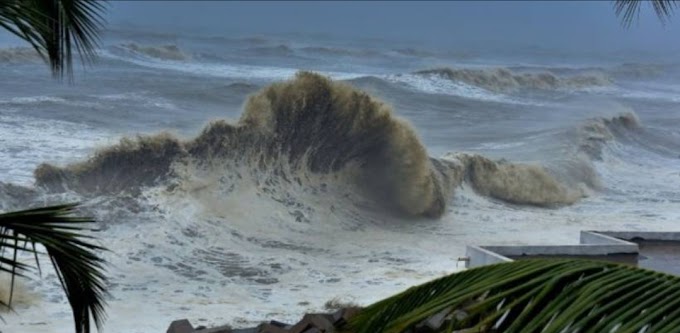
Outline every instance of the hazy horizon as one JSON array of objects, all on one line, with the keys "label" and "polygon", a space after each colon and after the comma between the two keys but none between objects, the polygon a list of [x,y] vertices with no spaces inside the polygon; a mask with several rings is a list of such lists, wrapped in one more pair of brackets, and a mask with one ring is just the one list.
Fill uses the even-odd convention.
[{"label": "hazy horizon", "polygon": [[175,33],[179,32],[218,35],[257,35],[298,34],[325,35],[347,39],[385,39],[423,45],[434,49],[448,49],[492,44],[497,47],[533,46],[551,49],[582,51],[613,51],[630,49],[644,51],[670,51],[678,49],[676,43],[680,30],[673,20],[664,26],[659,22],[650,6],[643,6],[639,19],[628,29],[624,28],[614,12],[613,3],[608,1],[580,2],[490,2],[485,1],[467,2],[284,2],[228,2],[184,1],[168,2],[140,1],[136,2],[111,2],[106,17],[111,29],[134,26]]}]

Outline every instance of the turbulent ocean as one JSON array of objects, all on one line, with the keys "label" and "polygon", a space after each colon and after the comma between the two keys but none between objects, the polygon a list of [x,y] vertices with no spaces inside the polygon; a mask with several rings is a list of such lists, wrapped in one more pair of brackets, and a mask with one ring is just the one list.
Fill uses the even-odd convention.
[{"label": "turbulent ocean", "polygon": [[[304,312],[321,311],[328,300],[368,304],[412,286],[463,268],[458,262],[468,244],[575,244],[580,230],[677,230],[680,225],[680,65],[669,58],[612,54],[594,54],[541,49],[440,51],[379,40],[336,40],[318,36],[215,36],[154,33],[129,29],[106,31],[96,64],[76,73],[74,85],[52,81],[45,65],[29,48],[9,46],[0,48],[0,211],[67,202],[82,202],[81,213],[98,219],[94,234],[107,249],[109,285],[107,332],[140,333],[163,332],[174,319],[188,318],[195,325],[252,325],[264,320],[296,321]],[[70,308],[47,261],[41,276],[19,282],[15,314],[2,314],[7,332],[72,332]]]}]

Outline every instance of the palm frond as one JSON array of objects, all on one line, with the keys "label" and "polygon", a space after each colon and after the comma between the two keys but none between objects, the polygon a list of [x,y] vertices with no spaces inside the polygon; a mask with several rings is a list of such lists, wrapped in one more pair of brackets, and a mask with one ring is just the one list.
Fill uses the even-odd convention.
[{"label": "palm frond", "polygon": [[348,324],[349,331],[357,333],[396,333],[407,332],[437,315],[440,319],[440,325],[434,332],[541,332],[548,333],[571,332],[676,332],[680,324],[680,277],[609,262],[567,259],[556,260],[536,259],[505,263],[472,269],[435,280],[369,306],[357,314]]},{"label": "palm frond", "polygon": [[634,21],[638,18],[643,3],[651,4],[657,16],[664,25],[670,17],[677,4],[675,0],[650,0],[646,1],[638,0],[615,0],[614,5],[616,15],[620,17],[624,26],[630,27]]},{"label": "palm frond", "polygon": [[73,50],[77,51],[84,65],[90,63],[95,59],[99,33],[104,21],[101,15],[105,7],[103,1],[89,0],[0,0],[0,26],[30,43],[33,47],[50,65],[53,75],[60,78],[66,73],[71,79],[73,74]]},{"label": "palm frond", "polygon": [[[91,332],[90,317],[94,320],[96,327],[100,328],[103,322],[106,291],[106,278],[103,271],[103,261],[96,253],[105,249],[88,241],[93,238],[79,233],[85,229],[85,224],[93,222],[92,218],[72,217],[76,204],[68,204],[8,213],[0,214],[0,270],[12,274],[10,295],[13,294],[14,276],[21,276],[30,266],[17,261],[17,253],[21,251],[36,254],[35,245],[39,244],[43,246],[54,267],[72,309],[77,333],[87,333]],[[11,306],[11,296],[10,300],[3,305]],[[5,251],[9,251],[10,257],[5,255]]]}]

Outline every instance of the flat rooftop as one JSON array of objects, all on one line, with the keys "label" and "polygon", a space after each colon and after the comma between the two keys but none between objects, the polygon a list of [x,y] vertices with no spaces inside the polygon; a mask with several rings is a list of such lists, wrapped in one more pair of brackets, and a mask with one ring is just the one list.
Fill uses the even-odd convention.
[{"label": "flat rooftop", "polygon": [[680,232],[649,232],[627,231],[582,231],[580,235],[580,243],[576,245],[532,245],[500,246],[488,245],[468,246],[466,250],[468,263],[468,267],[474,267],[501,262],[534,258],[577,258],[603,260],[630,264],[649,269],[676,275],[680,275]]}]

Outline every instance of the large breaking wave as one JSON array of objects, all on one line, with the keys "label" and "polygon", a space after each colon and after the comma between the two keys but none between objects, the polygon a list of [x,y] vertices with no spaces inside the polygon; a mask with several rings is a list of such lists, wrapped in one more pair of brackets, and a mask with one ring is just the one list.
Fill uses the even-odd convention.
[{"label": "large breaking wave", "polygon": [[188,173],[208,174],[226,195],[242,179],[256,180],[265,196],[289,186],[347,188],[352,195],[368,198],[378,205],[391,211],[412,216],[438,217],[445,213],[454,188],[467,181],[479,194],[516,204],[527,204],[547,207],[573,203],[581,197],[581,193],[562,184],[545,169],[539,166],[496,162],[481,156],[467,154],[447,155],[440,159],[430,158],[413,128],[405,121],[394,116],[388,105],[344,83],[335,82],[314,73],[300,72],[293,80],[272,84],[249,98],[239,121],[234,125],[221,120],[210,123],[198,137],[186,142],[168,134],[123,139],[119,144],[98,151],[89,160],[64,167],[42,164],[35,172],[37,185],[53,192],[74,191],[86,195],[100,195],[120,192],[133,193],[150,186],[182,187]]}]

